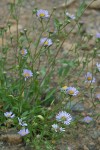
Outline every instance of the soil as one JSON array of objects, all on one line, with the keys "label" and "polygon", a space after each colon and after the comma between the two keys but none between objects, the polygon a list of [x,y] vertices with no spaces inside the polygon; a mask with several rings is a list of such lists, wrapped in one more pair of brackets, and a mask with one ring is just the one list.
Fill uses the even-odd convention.
[{"label": "soil", "polygon": [[[97,121],[96,119],[93,124],[88,127],[84,125],[86,124],[81,123],[71,131],[67,131],[66,133],[66,137],[63,138],[59,143],[56,148],[56,150],[66,150],[66,145],[69,145],[68,150],[99,150],[100,148],[100,121],[98,117]],[[64,2],[64,0],[42,0],[44,1],[38,0],[24,0],[23,6],[21,7],[20,12],[20,14],[18,10],[18,15],[20,16],[19,20],[19,24],[18,28],[19,32],[26,28],[26,29],[30,29],[34,21],[36,21],[36,17],[32,17],[32,10],[35,8],[43,9],[47,9],[50,13],[54,7],[57,7],[55,16],[56,15],[59,19],[62,15],[62,13],[64,9],[73,14],[74,14],[82,1],[83,0],[77,0],[67,7],[61,7]],[[85,50],[86,52],[91,53],[93,48],[95,47],[95,43],[94,41],[96,33],[99,32],[100,34],[100,9],[87,8],[87,9],[84,13],[84,14],[81,18],[80,22],[84,25],[84,29],[83,33],[88,33],[93,35],[93,37],[87,45],[81,52],[82,54]],[[12,2],[13,4],[13,0],[0,0],[0,27],[3,27],[9,20],[11,24],[12,22],[11,31],[12,35],[15,35],[16,31],[16,23],[14,19],[9,15],[9,7]],[[20,143],[15,143],[9,142],[8,134],[12,135],[5,131],[5,135],[7,135],[7,140],[3,140],[6,138],[1,138],[3,134],[2,135],[2,131],[0,131],[0,150],[16,150],[20,149],[21,150],[31,150],[31,148],[26,146],[19,142]],[[73,33],[71,37],[66,41],[64,43],[62,47],[62,51],[59,55],[59,58],[64,57],[66,53],[66,49],[70,49],[70,48],[73,42],[73,47],[79,38],[77,34],[77,26],[73,31]],[[85,116],[86,114],[91,116],[93,111],[93,110],[87,109],[91,107],[89,101],[89,96],[86,92],[86,95],[85,100],[89,102],[88,103],[84,103],[85,110],[84,112],[76,112],[75,116],[76,115],[79,115],[81,113],[81,115]],[[11,57],[15,56],[14,51],[12,51],[12,49],[9,51],[7,63],[7,68],[9,71],[9,66],[14,63],[15,63],[15,60]],[[97,82],[98,88],[96,92],[96,93],[100,93],[100,82],[99,73],[97,76]],[[10,35],[9,30],[5,39],[4,38],[4,43],[8,42],[9,44],[9,37]],[[94,111],[95,113],[93,114],[99,113],[99,109],[100,105],[98,103],[98,105]],[[37,27],[36,33],[35,33],[38,37],[38,31],[40,28],[39,24],[35,24]],[[100,56],[99,53],[94,63],[95,66],[96,61],[100,61]],[[33,40],[35,40],[34,34],[30,34],[31,38],[33,35]],[[2,39],[0,37],[0,48],[2,44]],[[90,68],[92,67],[92,63],[90,62],[88,67]],[[53,25],[51,21],[51,24],[50,29],[53,29]],[[62,40],[64,38],[62,37],[58,37],[58,39]],[[73,57],[71,53],[69,57]],[[80,62],[82,58],[80,54]],[[15,42],[13,46],[17,44]],[[68,27],[69,31],[70,27]],[[34,51],[34,47],[32,47],[33,49]]]}]

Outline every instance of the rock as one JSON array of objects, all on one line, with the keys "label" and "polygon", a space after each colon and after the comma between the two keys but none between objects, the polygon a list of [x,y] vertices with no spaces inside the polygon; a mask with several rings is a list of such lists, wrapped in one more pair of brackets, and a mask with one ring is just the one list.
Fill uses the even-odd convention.
[{"label": "rock", "polygon": [[91,144],[90,142],[88,146],[89,150],[96,150],[95,143],[91,142]]},{"label": "rock", "polygon": [[67,0],[67,3],[64,3],[56,8],[59,8],[57,9],[61,8],[65,8],[69,6],[74,2],[76,1],[74,0]]},{"label": "rock", "polygon": [[96,130],[98,131],[92,131],[90,134],[93,139],[97,139],[100,135],[100,131]]},{"label": "rock", "polygon": [[91,5],[88,4],[92,1],[88,2],[87,3],[86,1],[87,5],[89,5],[89,8],[98,9],[100,9],[100,0],[95,0]]},{"label": "rock", "polygon": [[1,141],[6,142],[12,144],[18,144],[22,143],[22,139],[20,135],[16,134],[4,134],[6,135],[1,135],[0,140]]},{"label": "rock", "polygon": [[89,150],[87,146],[85,144],[84,146],[84,150]]},{"label": "rock", "polygon": [[76,101],[71,101],[71,103],[69,102],[67,103],[66,108],[67,109],[72,108],[70,109],[74,112],[83,112],[85,109],[83,103],[79,102],[79,103],[74,102]]}]

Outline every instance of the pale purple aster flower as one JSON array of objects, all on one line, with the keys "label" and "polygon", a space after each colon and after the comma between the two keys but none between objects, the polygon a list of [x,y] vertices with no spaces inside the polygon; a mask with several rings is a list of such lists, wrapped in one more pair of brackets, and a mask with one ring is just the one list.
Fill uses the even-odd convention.
[{"label": "pale purple aster flower", "polygon": [[67,125],[69,125],[72,120],[72,118],[70,114],[64,111],[59,112],[56,116],[56,120],[63,123]]},{"label": "pale purple aster flower", "polygon": [[37,17],[42,19],[50,17],[50,16],[47,10],[39,9],[41,10],[37,10],[37,15],[36,13]]},{"label": "pale purple aster flower", "polygon": [[18,133],[19,134],[22,136],[24,136],[30,133],[29,130],[24,128],[25,129],[21,129]]},{"label": "pale purple aster flower", "polygon": [[3,114],[5,115],[4,116],[8,118],[14,118],[15,116],[16,115],[11,112],[7,112]]},{"label": "pale purple aster flower", "polygon": [[57,124],[53,124],[52,127],[55,132],[58,132],[59,126]]},{"label": "pale purple aster flower", "polygon": [[85,74],[86,81],[84,82],[93,83],[95,82],[95,79],[90,72],[87,72],[86,76]]},{"label": "pale purple aster flower", "polygon": [[21,55],[24,56],[27,54],[27,49],[22,49],[20,52]]},{"label": "pale purple aster flower", "polygon": [[100,38],[100,33],[96,33],[96,38]]},{"label": "pale purple aster flower", "polygon": [[25,78],[25,80],[28,78],[33,76],[33,74],[31,70],[25,69],[23,71],[23,75]]},{"label": "pale purple aster flower", "polygon": [[75,15],[70,14],[67,12],[66,11],[66,16],[73,20],[76,18]]},{"label": "pale purple aster flower", "polygon": [[60,132],[64,132],[65,130],[65,128],[60,127],[59,130]]},{"label": "pale purple aster flower", "polygon": [[83,121],[87,123],[89,123],[94,119],[88,116],[87,116],[85,117],[84,117]]},{"label": "pale purple aster flower", "polygon": [[51,46],[52,44],[52,40],[48,38],[43,38],[40,40],[40,44],[46,46]]},{"label": "pale purple aster flower", "polygon": [[96,65],[99,72],[100,70],[100,64],[97,62]]},{"label": "pale purple aster flower", "polygon": [[52,127],[55,132],[59,132],[60,131],[61,132],[65,131],[65,128],[60,127],[56,124],[53,124]]},{"label": "pale purple aster flower", "polygon": [[71,96],[75,96],[80,92],[74,87],[69,87],[66,89],[66,93]]},{"label": "pale purple aster flower", "polygon": [[99,101],[100,99],[100,93],[98,93],[97,95],[96,93],[96,97]]},{"label": "pale purple aster flower", "polygon": [[27,123],[26,123],[21,120],[23,119],[18,117],[19,125],[23,126],[27,126]]}]

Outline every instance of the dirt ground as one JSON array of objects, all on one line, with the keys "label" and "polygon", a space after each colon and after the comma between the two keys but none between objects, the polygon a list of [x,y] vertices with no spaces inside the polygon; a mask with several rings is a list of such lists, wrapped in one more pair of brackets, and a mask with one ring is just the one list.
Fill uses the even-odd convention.
[{"label": "dirt ground", "polygon": [[[66,144],[70,145],[69,146],[69,150],[99,150],[100,148],[100,119],[99,119],[94,122],[94,125],[91,126],[87,129],[85,125],[84,124],[82,125],[77,126],[73,131],[65,133],[67,134],[67,139],[65,139],[65,138],[61,140],[59,146],[58,144],[56,150],[66,150]],[[36,19],[32,20],[32,11],[34,8],[45,9],[49,10],[50,13],[55,6],[56,8],[56,15],[59,19],[61,17],[61,13],[62,13],[64,9],[73,14],[74,14],[82,1],[83,0],[77,0],[68,6],[64,7],[63,6],[64,0],[42,0],[44,1],[38,0],[24,0],[23,6],[21,7],[20,12],[18,12],[20,17],[19,20],[19,24],[18,28],[20,32],[21,31],[25,28],[31,29],[32,24],[35,20]],[[87,9],[82,17],[80,21],[84,23],[84,29],[86,33],[92,34],[95,39],[95,35],[98,31],[100,34],[100,8],[97,7],[97,9],[91,8],[87,8]],[[11,18],[8,12],[9,12],[9,5],[12,1],[13,4],[13,0],[0,0],[0,27],[5,26],[8,20],[12,23],[11,32],[13,34],[17,33],[16,32],[16,24],[14,20],[14,19]],[[23,144],[11,145],[6,142],[6,143],[1,140],[0,143],[0,150],[19,150],[17,149],[24,150],[31,150],[30,148],[22,145]],[[76,35],[76,30],[73,31],[73,35],[67,42],[66,40],[63,46],[62,45],[63,50],[66,50],[66,48],[70,47],[72,42],[74,39]],[[8,55],[8,63],[7,67],[9,68],[10,65],[16,61],[12,59],[12,57],[14,54],[15,53],[11,50]],[[90,52],[92,47],[95,47],[94,42],[94,38],[89,44],[86,50]],[[10,33],[8,31],[7,39],[4,39],[5,44],[8,41]],[[99,86],[98,87],[100,87],[100,81],[99,74],[97,78],[98,80],[97,82]],[[38,24],[36,24],[37,26],[37,30],[35,34],[38,34],[38,29],[40,28]],[[99,105],[96,109],[95,113],[98,112],[99,112]],[[0,40],[0,46],[1,48],[2,41],[1,37]],[[98,55],[97,59],[99,62],[100,58],[100,55]],[[88,109],[88,114],[90,114],[93,112],[89,110]],[[72,133],[76,130],[79,131],[75,133],[75,134]],[[100,88],[98,88],[98,91],[96,92],[100,92]],[[88,107],[86,103],[86,111]],[[51,29],[52,27],[52,21],[51,23]],[[86,99],[87,101],[88,97],[88,95]],[[1,135],[3,133],[1,132],[0,132]],[[81,60],[81,55],[80,58]],[[90,65],[91,67],[91,62]]]}]

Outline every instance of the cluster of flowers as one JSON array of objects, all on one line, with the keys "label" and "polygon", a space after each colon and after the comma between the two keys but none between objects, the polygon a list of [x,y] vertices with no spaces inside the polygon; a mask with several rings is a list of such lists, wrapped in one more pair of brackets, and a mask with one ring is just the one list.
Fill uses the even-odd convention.
[{"label": "cluster of flowers", "polygon": [[[64,111],[59,112],[56,116],[56,121],[63,123],[63,124],[68,125],[70,124],[72,120],[72,116],[68,113]],[[53,123],[52,128],[55,132],[61,132],[65,131],[65,128],[59,127],[59,125],[58,124],[54,124]]]},{"label": "cluster of flowers", "polygon": [[[19,134],[22,136],[24,136],[30,133],[28,129],[24,127],[28,126],[27,125],[27,123],[23,122],[22,117],[21,119],[19,118],[18,117],[19,125],[23,127],[18,133]],[[15,113],[14,115],[11,111],[9,112],[4,113],[4,116],[8,118],[14,118],[15,117]]]},{"label": "cluster of flowers", "polygon": [[79,91],[74,87],[69,87],[65,86],[61,88],[61,91],[69,95],[70,96],[74,96],[78,95]]}]

